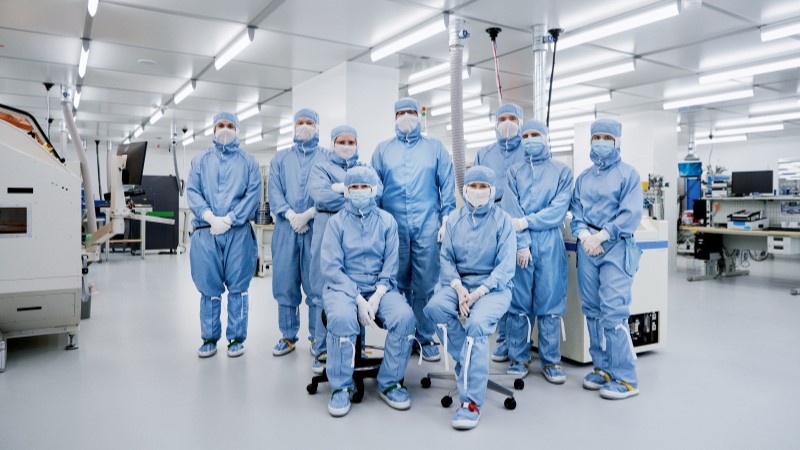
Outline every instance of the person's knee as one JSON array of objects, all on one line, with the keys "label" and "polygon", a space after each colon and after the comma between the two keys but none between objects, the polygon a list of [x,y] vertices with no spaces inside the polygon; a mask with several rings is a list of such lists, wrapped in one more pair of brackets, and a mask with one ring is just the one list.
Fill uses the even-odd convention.
[{"label": "person's knee", "polygon": [[426,318],[436,323],[441,323],[446,322],[447,318],[447,302],[443,301],[441,297],[437,296],[434,296],[423,309],[423,312]]},{"label": "person's knee", "polygon": [[339,336],[347,336],[359,334],[360,328],[356,315],[341,311],[326,311],[327,321],[327,328],[330,333]]}]

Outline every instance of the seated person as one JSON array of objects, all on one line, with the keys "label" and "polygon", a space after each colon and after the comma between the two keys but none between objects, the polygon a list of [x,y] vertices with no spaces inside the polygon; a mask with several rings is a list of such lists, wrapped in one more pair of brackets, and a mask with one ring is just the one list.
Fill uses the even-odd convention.
[{"label": "seated person", "polygon": [[[463,194],[466,204],[449,215],[440,254],[440,287],[423,311],[435,324],[445,324],[436,330],[446,349],[456,361],[457,386],[461,403],[452,420],[452,426],[457,429],[472,429],[478,424],[488,385],[489,357],[488,338],[493,334],[499,320],[508,310],[511,300],[511,281],[515,272],[516,237],[511,218],[494,203],[496,183],[494,171],[484,166],[475,166],[465,173]],[[459,320],[459,316],[466,318],[464,326]]]},{"label": "seated person", "polygon": [[410,408],[410,398],[406,388],[401,385],[409,358],[416,325],[413,311],[396,287],[396,276],[398,269],[398,234],[397,223],[391,215],[377,207],[375,200],[379,184],[377,175],[371,167],[355,167],[348,170],[344,178],[347,200],[346,206],[329,220],[322,242],[321,268],[325,283],[322,297],[327,319],[327,375],[333,392],[327,409],[333,417],[342,417],[350,411],[351,394],[354,390],[353,376],[356,344],[361,326],[374,326],[376,316],[388,331],[384,346],[384,356],[377,379],[380,397],[393,408],[403,410]]}]

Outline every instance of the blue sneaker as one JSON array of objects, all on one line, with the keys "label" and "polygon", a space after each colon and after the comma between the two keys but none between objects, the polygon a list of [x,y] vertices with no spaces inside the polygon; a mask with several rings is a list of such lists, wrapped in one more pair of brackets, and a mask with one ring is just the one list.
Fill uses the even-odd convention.
[{"label": "blue sneaker", "polygon": [[207,358],[212,356],[217,353],[216,341],[206,340],[201,346],[198,350],[198,357],[203,358]]},{"label": "blue sneaker", "polygon": [[380,397],[391,407],[398,410],[405,410],[409,409],[411,405],[410,398],[406,388],[398,384],[396,384],[386,389],[379,392]]},{"label": "blue sneaker", "polygon": [[245,350],[243,343],[236,340],[233,340],[228,344],[227,353],[229,357],[238,357],[244,354]]},{"label": "blue sneaker", "polygon": [[282,338],[276,345],[273,349],[273,356],[282,356],[294,351],[295,347],[295,341],[287,338]]},{"label": "blue sneaker", "polygon": [[565,383],[566,379],[566,375],[561,365],[546,365],[542,370],[542,372],[547,381],[553,384],[561,384]]},{"label": "blue sneaker", "polygon": [[440,361],[441,357],[437,344],[432,342],[422,344],[421,348],[422,360],[429,362],[436,362]]},{"label": "blue sneaker", "polygon": [[614,380],[604,384],[600,390],[600,396],[605,399],[616,400],[625,399],[639,394],[638,388],[626,382],[619,380]]},{"label": "blue sneaker", "polygon": [[491,356],[492,361],[497,362],[504,362],[509,360],[508,355],[508,346],[506,341],[499,341],[495,350]]},{"label": "blue sneaker", "polygon": [[585,376],[583,380],[583,387],[588,390],[599,390],[607,383],[611,381],[610,376],[605,372],[599,369],[595,369]]},{"label": "blue sneaker", "polygon": [[325,371],[326,365],[327,353],[321,353],[319,357],[315,358],[315,359],[312,363],[311,369],[314,374],[319,375]]},{"label": "blue sneaker", "polygon": [[461,407],[455,412],[451,422],[452,427],[459,430],[468,430],[476,427],[480,418],[480,413],[478,408],[473,402],[465,403],[461,403]]},{"label": "blue sneaker", "polygon": [[518,378],[522,378],[526,377],[529,373],[529,368],[527,363],[518,362],[514,360],[507,369],[507,374],[517,376]]},{"label": "blue sneaker", "polygon": [[351,407],[351,402],[350,395],[353,389],[348,388],[342,389],[334,390],[328,405],[328,410],[331,416],[336,417],[341,417],[347,414]]}]

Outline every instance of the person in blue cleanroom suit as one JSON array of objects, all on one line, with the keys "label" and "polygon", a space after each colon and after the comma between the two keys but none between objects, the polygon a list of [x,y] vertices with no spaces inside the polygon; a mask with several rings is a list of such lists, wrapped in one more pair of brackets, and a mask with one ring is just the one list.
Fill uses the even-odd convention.
[{"label": "person in blue cleanroom suit", "polygon": [[[320,274],[320,265],[322,240],[329,218],[344,207],[346,200],[343,195],[345,191],[343,180],[348,169],[364,165],[358,161],[357,134],[355,129],[349,126],[343,125],[334,128],[331,133],[332,149],[326,159],[314,165],[309,176],[309,191],[317,211],[313,224],[313,230],[311,260],[311,273]],[[312,350],[316,358],[312,364],[312,372],[319,374],[324,370],[324,363],[327,357],[326,350],[326,329],[322,322],[322,297],[324,281],[322,276],[316,275],[311,277],[311,292],[312,302],[315,307],[315,335]]]},{"label": "person in blue cleanroom suit", "polygon": [[438,140],[422,136],[419,120],[420,106],[416,99],[404,98],[395,102],[396,136],[379,144],[373,153],[372,164],[384,186],[384,192],[380,202],[380,207],[392,214],[398,223],[399,239],[399,258],[398,287],[410,303],[417,319],[417,337],[421,345],[422,358],[428,361],[438,361],[441,355],[433,340],[434,326],[423,314],[423,308],[433,294],[439,269],[437,241],[441,242],[447,215],[455,208],[454,177],[452,160],[444,145]]},{"label": "person in blue cleanroom suit", "polygon": [[561,162],[553,160],[548,143],[548,128],[542,121],[533,120],[524,123],[521,128],[522,138],[521,148],[525,155],[525,161],[513,166],[508,173],[509,192],[505,195],[512,206],[508,210],[517,233],[517,265],[514,281],[513,297],[508,314],[507,333],[511,363],[507,372],[521,377],[526,376],[531,358],[530,345],[531,326],[534,315],[538,324],[538,344],[542,373],[549,382],[560,385],[567,380],[561,364],[560,344],[561,336],[561,318],[566,309],[567,279],[567,260],[562,231],[562,226],[568,210],[571,198],[573,177],[571,169]]},{"label": "person in blue cleanroom suit", "polygon": [[188,204],[194,216],[192,223],[194,228],[191,239],[190,260],[192,278],[201,295],[200,310],[201,336],[203,343],[197,352],[200,358],[212,357],[216,352],[216,345],[221,336],[221,297],[227,286],[228,294],[228,320],[226,335],[229,342],[227,352],[230,357],[242,356],[247,333],[249,299],[247,292],[257,264],[257,246],[254,232],[248,220],[254,218],[262,193],[262,183],[259,165],[253,156],[240,148],[238,139],[239,121],[235,114],[223,112],[215,115],[213,146],[192,159],[188,182]]},{"label": "person in blue cleanroom suit", "polygon": [[581,242],[577,249],[579,290],[590,339],[590,353],[595,369],[583,379],[583,387],[590,390],[600,390],[601,397],[609,399],[623,399],[639,394],[635,363],[636,358],[629,332],[628,322],[633,277],[638,268],[640,253],[633,236],[642,219],[643,197],[639,173],[632,167],[620,160],[621,123],[608,119],[599,119],[591,124],[591,159],[594,164],[578,176],[570,205],[572,215],[571,232]]},{"label": "person in blue cleanroom suit", "polygon": [[384,355],[377,378],[380,397],[392,408],[403,410],[410,408],[410,396],[401,384],[411,352],[411,342],[414,338],[415,320],[413,311],[396,287],[396,276],[398,265],[398,225],[390,214],[378,208],[375,202],[380,183],[374,170],[368,167],[356,167],[347,171],[344,179],[348,200],[343,210],[330,218],[322,243],[321,267],[325,282],[323,300],[328,326],[327,342],[328,356],[326,372],[333,392],[328,407],[329,413],[335,417],[343,416],[349,411],[354,384],[352,380],[355,345],[360,326],[375,326],[375,318],[379,319],[388,331],[384,345]]},{"label": "person in blue cleanroom suit", "polygon": [[[511,299],[511,281],[514,274],[516,239],[511,217],[494,203],[496,178],[492,169],[476,165],[465,173],[463,193],[466,205],[451,213],[447,223],[440,255],[441,270],[439,279],[440,287],[423,312],[437,325],[437,331],[447,350],[456,361],[457,386],[461,404],[450,422],[455,429],[470,429],[477,425],[486,394],[489,368],[489,353],[488,340],[495,330],[499,319],[508,309]],[[459,316],[466,317],[465,326],[459,320]]]},{"label": "person in blue cleanroom suit", "polygon": [[270,163],[269,184],[269,195],[270,209],[276,220],[271,246],[273,258],[273,277],[272,281],[273,295],[278,304],[278,320],[282,337],[273,349],[273,355],[282,356],[294,350],[299,330],[299,306],[301,302],[301,285],[309,308],[309,339],[313,341],[316,316],[311,298],[311,278],[316,275],[310,271],[312,233],[309,233],[316,213],[313,200],[309,194],[309,180],[312,166],[327,159],[327,150],[318,146],[319,137],[317,127],[320,121],[317,113],[309,109],[302,109],[294,114],[295,133],[293,146],[289,149],[278,152]]},{"label": "person in blue cleanroom suit", "polygon": [[[504,210],[508,211],[508,202],[503,202],[504,194],[507,190],[507,171],[514,165],[524,161],[524,153],[520,147],[521,140],[520,129],[523,118],[522,108],[512,103],[507,103],[500,106],[496,112],[496,127],[495,131],[497,142],[489,145],[479,150],[474,161],[474,165],[480,165],[489,167],[493,169],[498,180],[496,200]],[[508,348],[506,338],[506,315],[499,321],[496,340],[497,346],[491,358],[498,363],[508,360]]]}]

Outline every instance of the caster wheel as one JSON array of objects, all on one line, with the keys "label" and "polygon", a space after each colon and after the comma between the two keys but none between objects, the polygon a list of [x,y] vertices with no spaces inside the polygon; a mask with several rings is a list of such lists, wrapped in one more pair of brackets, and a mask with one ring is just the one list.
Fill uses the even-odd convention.
[{"label": "caster wheel", "polygon": [[318,387],[316,383],[311,383],[307,385],[306,389],[308,393],[308,394],[312,395],[316,394],[317,390]]},{"label": "caster wheel", "polygon": [[424,377],[426,378],[422,378],[420,382],[422,387],[422,388],[427,389],[431,387],[431,379],[428,377]]},{"label": "caster wheel", "polygon": [[355,392],[352,399],[353,403],[361,403],[363,399],[365,393],[358,391],[356,392]]},{"label": "caster wheel", "polygon": [[505,399],[504,404],[505,408],[510,410],[514,410],[516,407],[516,402],[514,398],[510,397]]},{"label": "caster wheel", "polygon": [[523,379],[515,379],[514,382],[514,389],[519,390],[523,390],[525,385]]},{"label": "caster wheel", "polygon": [[442,396],[441,403],[442,407],[447,408],[451,406],[453,402],[453,399],[449,396],[444,396],[443,398]]}]

